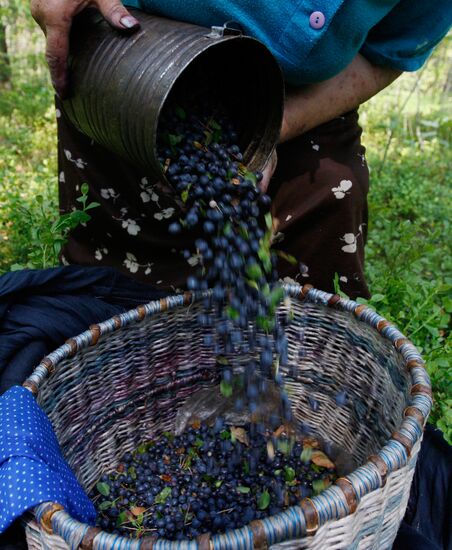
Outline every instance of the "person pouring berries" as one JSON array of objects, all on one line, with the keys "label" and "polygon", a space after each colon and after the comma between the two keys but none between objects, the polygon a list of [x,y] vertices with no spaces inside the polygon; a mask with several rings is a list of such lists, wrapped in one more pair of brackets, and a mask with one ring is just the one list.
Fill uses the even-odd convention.
[{"label": "person pouring berries", "polygon": [[208,27],[232,20],[239,22],[245,33],[262,41],[272,52],[282,68],[286,83],[285,109],[278,149],[265,169],[261,186],[271,196],[276,235],[273,246],[297,258],[296,266],[282,261],[278,267],[280,276],[311,284],[326,291],[332,291],[334,278],[338,278],[342,290],[352,298],[370,296],[364,273],[364,250],[368,228],[367,196],[369,185],[369,173],[358,120],[358,107],[390,84],[404,71],[414,71],[420,68],[452,24],[452,4],[446,0],[430,3],[419,0],[391,0],[384,2],[356,0],[270,2],[243,0],[166,0],[127,0],[122,4],[116,0],[31,0],[32,15],[46,34],[48,62],[57,97],[60,203],[63,213],[73,209],[81,185],[86,181],[101,207],[92,211],[90,223],[73,231],[63,252],[63,263],[113,266],[134,277],[162,289],[182,288],[193,267],[178,247],[179,235],[168,238],[168,225],[177,220],[177,210],[169,197],[138,168],[124,161],[82,135],[62,116],[58,101],[70,92],[67,65],[70,31],[73,18],[86,7],[96,7],[114,28],[134,33],[140,22],[128,11],[128,7]]}]

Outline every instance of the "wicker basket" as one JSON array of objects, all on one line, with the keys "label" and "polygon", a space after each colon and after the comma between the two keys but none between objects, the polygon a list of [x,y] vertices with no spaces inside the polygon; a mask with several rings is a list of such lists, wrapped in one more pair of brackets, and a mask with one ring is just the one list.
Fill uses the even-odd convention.
[{"label": "wicker basket", "polygon": [[[277,515],[221,535],[201,535],[197,541],[173,542],[147,537],[138,542],[103,532],[73,520],[59,505],[48,503],[38,506],[27,519],[26,528],[29,548],[74,549],[192,549],[313,548],[320,549],[391,548],[406,507],[424,425],[432,404],[430,383],[421,358],[413,345],[394,327],[368,307],[305,286],[287,285],[293,319],[288,329],[289,347],[289,366],[284,373],[289,392],[293,395],[293,411],[296,419],[310,424],[318,435],[342,447],[356,459],[358,467],[321,494]],[[187,293],[147,304],[95,326],[66,343],[44,359],[24,385],[37,396],[38,403],[51,419],[64,455],[84,487],[89,491],[102,473],[115,468],[124,453],[132,450],[142,441],[173,427],[177,410],[192,393],[217,381],[213,351],[202,344],[205,331],[194,321],[203,295]],[[345,406],[337,407],[334,396],[346,387],[349,397]],[[320,402],[320,409],[314,413],[309,405],[308,395]],[[287,313],[288,304],[280,307],[280,314]]]}]

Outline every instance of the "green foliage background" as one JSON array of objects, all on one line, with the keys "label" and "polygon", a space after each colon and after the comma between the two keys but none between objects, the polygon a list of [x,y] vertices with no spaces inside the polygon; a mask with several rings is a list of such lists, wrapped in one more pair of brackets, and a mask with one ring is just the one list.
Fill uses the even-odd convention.
[{"label": "green foliage background", "polygon": [[[364,129],[363,142],[367,147],[367,156],[371,171],[369,239],[367,249],[367,274],[373,295],[369,303],[401,329],[421,349],[434,386],[435,406],[430,420],[443,430],[448,440],[452,443],[452,380],[450,320],[452,311],[451,229],[449,220],[452,206],[451,177],[452,156],[451,149],[452,36],[448,36],[419,73],[404,75],[389,88],[361,108],[361,123]],[[12,78],[0,91],[0,274],[18,266],[43,267],[54,265],[62,227],[57,205],[56,146],[53,98],[43,56],[43,38],[28,14],[28,3],[24,0],[0,0],[0,19],[6,30]]]}]

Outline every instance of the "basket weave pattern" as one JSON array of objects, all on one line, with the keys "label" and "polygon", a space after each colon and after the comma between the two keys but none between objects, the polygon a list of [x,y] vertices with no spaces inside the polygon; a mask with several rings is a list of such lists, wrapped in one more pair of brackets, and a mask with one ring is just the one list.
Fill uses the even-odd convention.
[{"label": "basket weave pattern", "polygon": [[[83,549],[187,549],[318,548],[327,549],[390,548],[405,510],[424,425],[432,404],[429,380],[417,350],[398,330],[370,309],[351,301],[307,287],[288,285],[285,290],[293,299],[290,306],[292,320],[287,330],[289,343],[289,361],[283,372],[296,419],[311,428],[315,434],[343,447],[355,459],[354,469],[326,491],[277,515],[221,535],[203,535],[195,541],[172,542],[150,537],[137,541],[101,532],[74,520],[50,503],[39,506],[27,522],[28,548]],[[143,441],[173,428],[177,410],[192,393],[217,382],[218,376],[212,349],[204,346],[203,337],[208,329],[199,327],[196,321],[201,294],[194,296],[188,293],[148,304],[96,326],[76,337],[44,359],[24,385],[36,394],[38,402],[51,420],[64,455],[85,489],[89,490],[103,473],[114,469],[125,452],[133,450]],[[334,396],[344,389],[348,396],[345,406],[337,407]],[[321,405],[316,413],[309,405],[308,395]],[[280,307],[279,315],[288,315],[287,305]]]}]

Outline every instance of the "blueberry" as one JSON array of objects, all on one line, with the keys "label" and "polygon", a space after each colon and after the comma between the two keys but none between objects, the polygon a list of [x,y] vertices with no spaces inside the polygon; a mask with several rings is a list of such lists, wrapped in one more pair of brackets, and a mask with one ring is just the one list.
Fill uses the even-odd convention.
[{"label": "blueberry", "polygon": [[205,233],[210,234],[214,233],[215,229],[215,224],[210,221],[205,221],[203,225],[203,231],[204,229]]},{"label": "blueberry", "polygon": [[347,392],[344,390],[342,390],[335,395],[335,401],[338,406],[343,406],[346,404],[348,397]]}]

